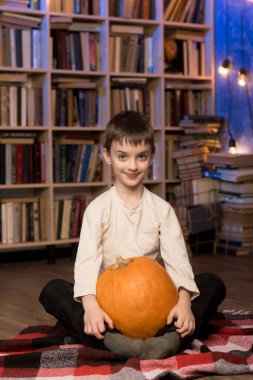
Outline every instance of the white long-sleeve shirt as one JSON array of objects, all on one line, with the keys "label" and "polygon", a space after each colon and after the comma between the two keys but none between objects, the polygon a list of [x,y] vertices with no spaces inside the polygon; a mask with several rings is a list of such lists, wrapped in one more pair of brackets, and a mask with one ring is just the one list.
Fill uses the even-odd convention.
[{"label": "white long-sleeve shirt", "polygon": [[96,285],[98,276],[103,270],[116,261],[116,256],[120,255],[124,258],[136,256],[147,256],[156,260],[161,256],[167,271],[178,288],[183,287],[191,292],[191,299],[195,298],[199,293],[188,257],[184,240],[178,220],[173,209],[170,204],[145,188],[142,198],[135,207],[129,207],[123,202],[118,193],[115,186],[92,201],[85,210],[75,265],[74,297],[78,300],[82,296],[90,294],[96,294]]}]

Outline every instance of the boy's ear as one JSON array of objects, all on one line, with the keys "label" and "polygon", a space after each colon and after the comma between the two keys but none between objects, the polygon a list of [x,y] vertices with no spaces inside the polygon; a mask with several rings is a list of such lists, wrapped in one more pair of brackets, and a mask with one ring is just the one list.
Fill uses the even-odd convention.
[{"label": "boy's ear", "polygon": [[102,150],[103,156],[107,164],[111,165],[111,159],[109,154],[106,148],[103,148],[103,152]]}]

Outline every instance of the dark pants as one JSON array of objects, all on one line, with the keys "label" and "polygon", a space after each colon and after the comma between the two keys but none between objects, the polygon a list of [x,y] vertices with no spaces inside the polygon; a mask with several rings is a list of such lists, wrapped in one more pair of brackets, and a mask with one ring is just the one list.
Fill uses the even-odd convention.
[{"label": "dark pants", "polygon": [[[73,297],[73,285],[65,280],[55,279],[49,282],[42,290],[39,299],[47,312],[52,315],[75,333],[79,338],[81,342],[100,349],[106,349],[102,341],[92,336],[86,335],[84,332],[84,323],[83,319],[84,315],[84,311],[81,303],[75,301]],[[196,328],[194,334],[191,338],[200,336],[205,333],[207,324],[210,319],[217,310],[218,307],[225,297],[226,291],[223,281],[219,277],[214,274],[206,273],[195,275],[195,280],[200,292],[200,296],[196,298],[192,301],[192,310],[195,318]],[[159,331],[159,335],[168,330],[168,327]]]}]

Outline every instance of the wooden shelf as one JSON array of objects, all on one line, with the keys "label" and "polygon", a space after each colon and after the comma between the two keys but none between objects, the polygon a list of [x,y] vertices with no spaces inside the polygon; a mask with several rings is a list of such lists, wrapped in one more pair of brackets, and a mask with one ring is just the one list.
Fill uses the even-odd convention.
[{"label": "wooden shelf", "polygon": [[170,22],[164,21],[163,24],[165,28],[172,29],[179,29],[196,31],[203,32],[209,32],[211,29],[212,31],[212,25],[202,24],[185,23],[175,22]]},{"label": "wooden shelf", "polygon": [[[183,133],[183,129],[178,127],[176,121],[173,125],[166,120],[167,114],[166,91],[206,91],[210,93],[209,102],[209,108],[214,110],[214,93],[213,0],[205,0],[206,9],[205,16],[205,23],[199,24],[163,21],[163,1],[155,0],[156,16],[152,19],[128,18],[109,16],[109,0],[100,0],[100,15],[86,15],[49,11],[49,1],[41,0],[42,10],[37,10],[0,6],[0,13],[6,11],[40,18],[42,62],[40,68],[31,68],[7,66],[0,66],[0,75],[5,73],[18,74],[26,74],[29,79],[29,86],[40,87],[42,91],[41,99],[43,119],[42,126],[20,127],[0,126],[0,135],[7,133],[13,135],[35,133],[39,141],[45,142],[45,183],[0,185],[1,198],[13,197],[14,202],[20,197],[38,197],[42,204],[43,219],[41,229],[46,231],[46,239],[36,242],[0,244],[0,251],[3,250],[65,244],[77,244],[79,239],[55,239],[55,214],[56,200],[73,199],[79,197],[86,197],[97,196],[113,184],[111,169],[102,163],[100,169],[101,181],[89,182],[55,182],[55,152],[54,148],[55,140],[64,136],[87,135],[89,140],[93,135],[101,144],[106,125],[111,116],[111,111],[113,103],[113,89],[118,88],[127,91],[134,88],[141,98],[142,91],[146,92],[149,102],[150,121],[154,128],[157,147],[155,173],[153,178],[145,180],[145,185],[161,197],[166,198],[166,191],[181,183],[178,179],[168,179],[167,166],[166,145],[168,138],[172,138]],[[55,60],[53,66],[53,45],[51,34],[56,29],[50,28],[51,16],[72,18],[72,22],[87,24],[99,24],[98,38],[100,42],[98,46],[100,63],[99,71],[56,69]],[[52,89],[58,88],[57,84],[52,81],[57,78],[61,78],[76,81],[83,79],[96,83],[97,96],[96,101],[98,113],[96,122],[98,126],[69,126],[65,125],[55,126],[54,120],[56,105],[53,101],[54,97]],[[153,72],[135,72],[112,71],[110,63],[110,45],[111,29],[113,25],[132,27],[138,27],[143,33],[142,38],[151,37],[153,46]],[[165,72],[164,38],[166,34],[175,30],[181,33],[189,31],[202,37],[205,45],[205,75],[184,75]],[[138,83],[138,79],[145,79],[144,83]],[[119,59],[113,55],[112,60]],[[58,67],[72,67],[67,65]],[[101,162],[101,153],[98,158]]]}]

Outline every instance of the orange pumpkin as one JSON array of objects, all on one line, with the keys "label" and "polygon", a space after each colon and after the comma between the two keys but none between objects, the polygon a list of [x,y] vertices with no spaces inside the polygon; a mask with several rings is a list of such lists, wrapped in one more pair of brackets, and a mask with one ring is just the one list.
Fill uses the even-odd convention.
[{"label": "orange pumpkin", "polygon": [[175,286],[165,269],[155,261],[146,257],[132,257],[128,259],[124,259],[119,256],[116,263],[110,266],[102,273],[97,282],[96,294],[99,305],[111,318],[116,328],[123,334],[133,338],[139,338],[144,339],[155,336],[158,330],[166,325],[166,320],[170,311],[176,304],[178,300],[178,294]]}]

